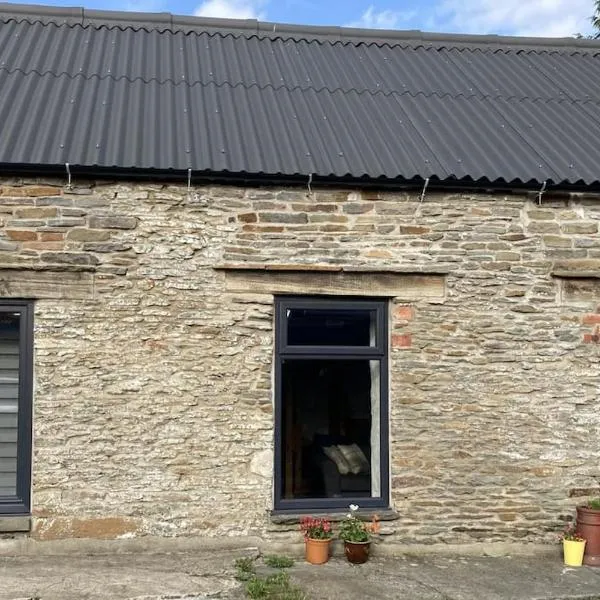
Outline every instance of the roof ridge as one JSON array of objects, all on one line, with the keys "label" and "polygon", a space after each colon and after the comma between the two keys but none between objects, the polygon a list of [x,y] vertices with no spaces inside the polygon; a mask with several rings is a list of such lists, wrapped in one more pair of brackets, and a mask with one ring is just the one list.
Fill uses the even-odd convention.
[{"label": "roof ridge", "polygon": [[212,86],[218,88],[227,87],[233,89],[237,88],[280,91],[285,90],[290,92],[299,91],[311,91],[317,94],[325,92],[332,94],[339,93],[346,95],[362,95],[390,97],[394,96],[398,97],[407,96],[414,98],[430,98],[435,97],[439,99],[449,98],[454,99],[501,100],[521,102],[525,101],[550,104],[567,102],[574,104],[591,104],[600,105],[600,98],[577,99],[544,97],[540,96],[525,96],[498,94],[485,94],[480,92],[464,93],[458,93],[433,91],[429,92],[405,90],[401,91],[396,90],[346,89],[339,86],[335,88],[297,85],[291,86],[284,84],[279,85],[267,84],[221,81],[223,82],[209,81],[205,82],[201,81],[175,80],[171,78],[159,79],[155,77],[147,79],[142,77],[132,78],[126,75],[121,76],[77,73],[73,74],[63,71],[59,73],[48,70],[41,72],[36,69],[24,70],[20,68],[12,69],[0,66],[0,71],[10,75],[18,73],[25,77],[30,74],[35,74],[41,77],[50,76],[56,78],[65,77],[71,80],[82,79],[86,81],[95,80],[101,81],[110,80],[117,82],[124,80],[130,83],[141,82],[145,84],[154,83],[161,85],[170,84],[176,87],[183,86],[190,88],[197,86],[205,88]]},{"label": "roof ridge", "polygon": [[226,35],[255,36],[260,38],[304,40],[348,44],[368,44],[396,46],[400,45],[462,48],[483,47],[499,50],[509,47],[529,48],[531,52],[549,50],[559,52],[563,50],[583,51],[600,50],[600,39],[556,38],[529,37],[425,32],[418,30],[393,30],[363,29],[333,26],[300,25],[259,21],[255,19],[229,19],[175,15],[168,12],[152,13],[94,10],[81,7],[67,8],[42,5],[15,4],[0,2],[0,20],[5,21],[11,20],[45,24],[86,26],[153,31],[182,31],[189,33],[196,31]]}]

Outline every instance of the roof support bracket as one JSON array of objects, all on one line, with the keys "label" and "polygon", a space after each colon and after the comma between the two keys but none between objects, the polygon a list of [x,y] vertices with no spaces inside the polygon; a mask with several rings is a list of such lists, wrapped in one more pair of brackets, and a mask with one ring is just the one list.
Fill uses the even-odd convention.
[{"label": "roof support bracket", "polygon": [[424,200],[427,189],[429,184],[430,179],[429,177],[425,179],[423,188],[421,193],[419,197],[419,203],[416,208],[413,217],[413,223],[415,223],[417,218],[419,214],[421,205]]},{"label": "roof support bracket", "polygon": [[425,196],[430,180],[428,176],[425,180],[424,185],[422,192],[420,196],[419,202],[422,203],[425,197]]},{"label": "roof support bracket", "polygon": [[72,178],[70,168],[70,166],[68,162],[66,162],[65,165],[66,170],[67,174],[67,186],[66,184],[67,189],[71,190],[72,188]]},{"label": "roof support bracket", "polygon": [[313,174],[309,172],[307,186],[308,192],[308,196],[311,197],[312,197],[312,186],[311,188],[313,178]]},{"label": "roof support bracket", "polygon": [[545,180],[542,185],[537,197],[538,205],[541,205],[542,201],[542,197],[545,191],[547,186],[548,180]]}]

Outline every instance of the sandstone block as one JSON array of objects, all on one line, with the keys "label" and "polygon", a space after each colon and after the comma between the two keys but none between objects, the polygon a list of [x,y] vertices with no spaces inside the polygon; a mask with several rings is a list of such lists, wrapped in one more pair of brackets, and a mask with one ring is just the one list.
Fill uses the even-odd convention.
[{"label": "sandstone block", "polygon": [[410,348],[412,345],[412,335],[409,333],[404,333],[402,334],[392,334],[391,339],[391,344],[393,348]]},{"label": "sandstone block", "polygon": [[11,239],[17,241],[30,241],[38,239],[38,234],[36,231],[28,230],[18,230],[6,229],[5,232],[6,236]]},{"label": "sandstone block", "polygon": [[23,218],[27,219],[32,218],[34,219],[39,218],[54,217],[57,213],[57,207],[41,207],[31,208],[19,208],[15,210],[15,216],[19,218]]},{"label": "sandstone block", "polygon": [[428,227],[422,226],[404,225],[400,225],[399,230],[401,235],[420,235],[428,233],[432,230]]},{"label": "sandstone block", "polygon": [[52,196],[57,196],[62,195],[62,188],[60,187],[43,186],[35,185],[28,185],[24,186],[0,186],[0,196],[25,197]]}]

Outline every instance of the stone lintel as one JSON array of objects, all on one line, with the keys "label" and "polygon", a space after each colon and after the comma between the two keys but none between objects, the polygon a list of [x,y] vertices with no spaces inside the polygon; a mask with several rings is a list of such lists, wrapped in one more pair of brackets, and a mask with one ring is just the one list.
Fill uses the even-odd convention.
[{"label": "stone lintel", "polygon": [[558,269],[552,271],[552,275],[557,278],[566,279],[600,279],[600,271],[571,271]]},{"label": "stone lintel", "polygon": [[410,265],[406,266],[376,267],[367,265],[361,266],[332,265],[326,264],[273,264],[244,262],[246,263],[225,263],[215,266],[214,269],[220,271],[290,271],[333,272],[362,273],[377,273],[428,274],[446,275],[451,271],[435,266],[420,266]]},{"label": "stone lintel", "polygon": [[0,296],[6,298],[58,299],[94,299],[94,275],[88,272],[76,271],[64,271],[16,269],[7,269],[0,265]]},{"label": "stone lintel", "polygon": [[315,269],[307,270],[273,270],[234,269],[225,271],[225,285],[227,291],[240,293],[293,294],[306,295],[310,294],[321,295],[345,295],[378,297],[394,297],[413,301],[422,299],[434,302],[444,301],[445,295],[445,276],[437,274],[408,273],[372,271],[365,272],[348,270],[332,272]]},{"label": "stone lintel", "polygon": [[595,306],[600,298],[600,277],[596,276],[594,277],[568,277],[560,279],[560,299],[562,304],[579,304]]},{"label": "stone lintel", "polygon": [[600,278],[600,259],[569,259],[565,260],[559,260],[554,262],[551,272],[552,276],[563,278]]},{"label": "stone lintel", "polygon": [[31,517],[19,515],[17,516],[0,516],[0,533],[8,533],[29,532],[31,528]]}]

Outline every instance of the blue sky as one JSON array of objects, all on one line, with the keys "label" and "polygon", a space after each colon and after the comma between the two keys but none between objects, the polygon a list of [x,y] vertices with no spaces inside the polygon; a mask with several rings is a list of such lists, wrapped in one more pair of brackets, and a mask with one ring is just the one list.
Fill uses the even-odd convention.
[{"label": "blue sky", "polygon": [[267,21],[319,25],[342,25],[359,27],[393,29],[419,29],[427,31],[538,36],[568,36],[578,32],[585,34],[592,30],[588,19],[593,12],[593,0],[365,0],[133,0],[85,0],[79,3],[72,0],[47,0],[43,3],[66,6],[81,5],[90,8],[113,10],[135,10],[145,12],[167,11],[176,14],[237,18],[256,18]]}]

